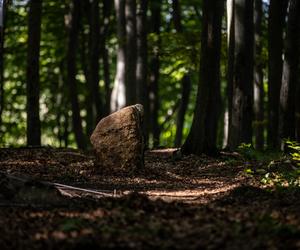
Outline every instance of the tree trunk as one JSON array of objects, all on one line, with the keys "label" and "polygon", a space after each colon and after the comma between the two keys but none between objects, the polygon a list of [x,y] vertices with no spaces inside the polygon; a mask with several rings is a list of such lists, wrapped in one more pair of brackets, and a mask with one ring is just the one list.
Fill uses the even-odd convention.
[{"label": "tree trunk", "polygon": [[180,147],[182,143],[183,130],[184,124],[185,116],[188,106],[189,102],[189,98],[191,90],[191,81],[190,76],[189,74],[185,74],[182,80],[181,87],[181,98],[179,107],[178,112],[176,124],[175,144],[175,147]]},{"label": "tree trunk", "polygon": [[289,4],[287,30],[285,52],[283,67],[282,80],[280,95],[279,122],[279,134],[281,141],[281,149],[283,150],[285,145],[283,139],[295,140],[295,128],[296,121],[295,117],[296,109],[296,94],[297,86],[299,83],[298,77],[299,69],[298,71],[299,62],[300,24],[300,2],[296,0],[291,0]]},{"label": "tree trunk", "polygon": [[112,92],[111,101],[111,111],[115,111],[125,106],[126,105],[125,86],[125,77],[126,43],[125,10],[125,0],[115,0],[115,5],[117,24],[117,37],[118,41],[117,58],[117,64],[114,85]]},{"label": "tree trunk", "polygon": [[70,20],[68,24],[69,37],[68,41],[67,56],[67,80],[69,88],[69,92],[71,104],[72,112],[72,120],[73,130],[78,148],[83,149],[87,147],[86,139],[83,133],[82,123],[82,119],[80,115],[80,108],[78,99],[78,95],[76,77],[77,70],[76,67],[76,54],[78,47],[78,39],[80,24],[80,17],[81,1],[77,0],[73,0],[71,4]]},{"label": "tree trunk", "polygon": [[105,107],[104,114],[105,116],[109,114],[110,112],[111,87],[110,84],[110,69],[109,56],[109,52],[106,46],[107,42],[107,38],[109,34],[108,30],[110,23],[110,17],[112,6],[112,1],[110,0],[104,0],[103,3],[103,19],[101,36],[101,38],[102,36],[100,48],[101,46],[101,56],[103,68],[103,74],[105,90]]},{"label": "tree trunk", "polygon": [[[6,6],[6,1],[0,1],[0,126],[1,128],[2,122],[2,116],[4,105],[4,64],[4,42],[5,26]],[[2,132],[0,128],[0,134]]]},{"label": "tree trunk", "polygon": [[201,41],[201,48],[200,71],[196,106],[191,130],[182,148],[183,153],[200,155],[203,153],[212,154],[216,153],[216,143],[217,129],[220,99],[220,64],[221,42],[221,32],[222,16],[224,8],[224,1],[220,0],[203,0],[203,17]]},{"label": "tree trunk", "polygon": [[29,3],[28,26],[28,43],[27,66],[27,83],[26,87],[27,95],[27,145],[34,146],[41,146],[41,128],[39,112],[39,102],[40,86],[39,79],[39,62],[41,30],[42,3],[42,1],[38,0],[31,0]]},{"label": "tree trunk", "polygon": [[[89,42],[88,51],[89,61],[88,65],[89,79],[90,86],[89,87],[90,94],[92,106],[92,116],[93,120],[92,127],[95,127],[99,120],[103,115],[103,108],[100,94],[99,85],[99,75],[100,45],[100,19],[99,0],[92,0],[89,5],[90,7],[89,30]],[[93,131],[88,131],[91,132]]]},{"label": "tree trunk", "polygon": [[233,70],[232,95],[232,108],[229,137],[229,145],[230,149],[234,149],[242,143],[252,143],[252,127],[253,105],[253,43],[254,39],[253,30],[253,0],[234,0],[234,34],[229,34],[234,36],[234,47]]},{"label": "tree trunk", "polygon": [[279,149],[279,137],[278,133],[279,125],[279,110],[280,90],[282,75],[282,68],[283,64],[282,60],[283,46],[283,32],[285,21],[288,0],[284,0],[280,1],[276,0],[270,0],[269,14],[268,27],[268,52],[269,56],[268,63],[268,134],[267,138],[268,146],[273,149]]},{"label": "tree trunk", "polygon": [[150,83],[149,90],[150,102],[151,124],[151,129],[153,140],[153,146],[156,147],[159,145],[160,137],[160,128],[158,120],[159,102],[159,94],[158,87],[159,81],[160,59],[159,52],[161,43],[160,38],[161,14],[161,1],[157,0],[152,0],[150,3],[151,16],[152,32],[158,37],[153,49],[153,54],[150,63]]},{"label": "tree trunk", "polygon": [[227,52],[228,56],[227,71],[227,103],[228,101],[227,108],[227,112],[225,109],[224,116],[224,137],[223,146],[225,147],[229,147],[230,130],[232,118],[233,86],[233,78],[234,56],[234,49],[235,45],[234,32],[235,15],[234,8],[234,0],[227,0]]},{"label": "tree trunk", "polygon": [[131,105],[136,104],[137,97],[136,84],[136,77],[137,55],[137,38],[136,15],[136,0],[126,0],[125,12],[126,26],[126,62],[125,66],[126,76],[126,84],[125,88],[126,96],[126,105]]},{"label": "tree trunk", "polygon": [[137,60],[136,77],[137,83],[136,81],[137,93],[137,102],[143,105],[144,109],[144,114],[143,131],[146,145],[148,145],[149,130],[150,118],[150,105],[149,101],[148,76],[148,72],[147,68],[148,64],[148,54],[147,31],[147,18],[148,0],[139,0],[137,15]]},{"label": "tree trunk", "polygon": [[264,64],[263,66],[262,43],[262,19],[263,17],[262,0],[255,0],[254,24],[255,30],[255,55],[256,61],[255,59],[254,78],[254,104],[255,126],[254,125],[255,133],[255,147],[259,150],[263,150],[264,146],[264,91],[263,74],[263,70]]},{"label": "tree trunk", "polygon": [[[175,146],[176,147],[180,147],[182,142],[182,138],[183,132],[185,114],[188,106],[191,87],[191,81],[190,77],[188,73],[186,73],[181,81],[181,96],[180,105],[178,111],[177,119],[176,123]],[[173,10],[172,15],[174,26],[175,29],[177,33],[182,33],[183,29],[181,21],[181,10],[180,5],[178,0],[173,0],[172,2],[172,6]]]}]

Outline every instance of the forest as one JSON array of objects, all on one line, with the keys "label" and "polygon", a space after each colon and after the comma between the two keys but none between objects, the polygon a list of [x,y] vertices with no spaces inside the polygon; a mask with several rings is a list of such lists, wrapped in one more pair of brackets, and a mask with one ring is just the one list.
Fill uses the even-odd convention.
[{"label": "forest", "polygon": [[0,225],[0,249],[79,249],[88,247],[110,249],[300,249],[300,79],[300,1],[294,0],[59,0],[0,0]]}]

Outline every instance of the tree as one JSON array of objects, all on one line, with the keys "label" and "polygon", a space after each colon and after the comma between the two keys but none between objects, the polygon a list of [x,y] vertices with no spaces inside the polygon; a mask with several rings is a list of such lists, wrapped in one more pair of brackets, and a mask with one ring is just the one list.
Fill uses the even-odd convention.
[{"label": "tree", "polygon": [[80,108],[78,98],[78,94],[76,78],[76,74],[77,70],[76,65],[76,54],[78,47],[78,39],[80,24],[81,0],[73,0],[70,7],[71,9],[69,18],[69,22],[67,23],[67,27],[69,34],[68,38],[67,55],[67,81],[69,89],[69,97],[71,102],[72,114],[72,118],[73,132],[74,132],[77,145],[80,149],[85,149],[87,146],[86,139],[83,133],[82,123],[82,119],[80,113]]},{"label": "tree", "polygon": [[148,75],[148,68],[147,70],[148,62],[148,57],[147,26],[147,18],[148,0],[138,0],[137,21],[137,55],[136,76],[137,98],[137,102],[143,105],[144,109],[144,123],[143,121],[145,141],[148,145],[149,128],[150,120],[150,107],[149,98]]},{"label": "tree", "polygon": [[136,74],[137,52],[137,40],[136,17],[136,0],[126,0],[125,12],[126,26],[126,58],[125,67],[126,83],[125,87],[126,97],[126,105],[132,105],[136,103]]},{"label": "tree", "polygon": [[[191,81],[189,73],[186,73],[183,77],[181,81],[181,98],[177,116],[176,124],[175,147],[180,147],[182,142],[182,137],[184,121],[186,111],[188,106],[191,87]],[[178,0],[173,0],[172,3],[172,8],[173,10],[172,15],[173,19],[174,27],[177,33],[182,33],[183,31],[182,23],[181,18],[181,11],[180,4]]]},{"label": "tree", "polygon": [[40,111],[39,106],[40,87],[39,84],[39,59],[40,49],[41,27],[42,1],[38,0],[30,0],[29,4],[28,25],[28,42],[27,65],[27,83],[26,87],[27,105],[27,145],[33,146],[37,146],[41,145],[41,128],[39,112]]},{"label": "tree", "polygon": [[280,93],[279,120],[279,134],[281,141],[281,149],[283,150],[285,145],[283,139],[288,139],[295,140],[296,122],[295,116],[296,110],[296,97],[297,85],[299,85],[298,75],[299,71],[299,47],[300,39],[299,35],[300,31],[300,2],[296,0],[290,0],[289,5],[288,11],[287,32],[286,38],[283,68],[282,75],[282,81]]},{"label": "tree", "polygon": [[230,65],[232,68],[233,75],[231,84],[232,88],[231,120],[229,130],[229,148],[234,149],[242,143],[252,143],[252,127],[253,105],[253,37],[253,0],[234,0],[233,10],[234,12],[234,32],[229,34],[234,36],[234,54],[229,56],[233,61]]},{"label": "tree", "polygon": [[278,136],[279,128],[279,110],[280,90],[282,75],[282,68],[283,64],[282,60],[283,46],[283,32],[285,21],[288,0],[276,1],[278,0],[270,0],[269,10],[268,29],[268,52],[269,56],[268,65],[268,134],[267,139],[269,147],[275,149],[279,147],[279,134]]},{"label": "tree", "polygon": [[152,26],[150,31],[156,36],[156,40],[155,44],[153,48],[153,52],[152,56],[150,60],[150,84],[149,89],[150,101],[151,125],[151,129],[153,140],[153,146],[155,147],[159,145],[160,135],[160,128],[158,120],[158,113],[160,104],[159,101],[159,93],[158,89],[159,85],[160,56],[160,43],[161,43],[160,39],[161,17],[161,1],[157,0],[150,1],[150,5],[151,17],[150,22]]},{"label": "tree", "polygon": [[[89,65],[88,71],[89,93],[90,100],[92,109],[91,108],[92,114],[92,122],[91,126],[94,128],[99,120],[103,115],[103,107],[99,87],[99,71],[100,65],[99,67],[100,51],[100,19],[99,0],[92,0],[89,5],[90,9],[89,28],[89,42],[88,51],[89,61],[88,65]],[[88,131],[91,132],[93,131]]]},{"label": "tree", "polygon": [[201,49],[200,70],[197,99],[191,130],[182,148],[182,152],[186,154],[195,154],[199,155],[203,153],[212,154],[216,153],[217,148],[216,143],[217,129],[220,99],[220,63],[221,41],[221,32],[222,16],[224,8],[224,1],[220,0],[203,0],[203,15],[201,41]]},{"label": "tree", "polygon": [[110,112],[111,95],[110,76],[110,71],[109,52],[107,47],[108,35],[109,37],[110,17],[113,4],[113,1],[109,0],[104,0],[103,2],[103,6],[102,10],[103,16],[101,33],[100,46],[101,56],[103,67],[103,74],[105,89],[105,102],[104,115],[108,115]]},{"label": "tree", "polygon": [[112,89],[111,104],[111,111],[115,111],[125,106],[126,105],[125,86],[126,77],[125,73],[126,55],[126,33],[125,20],[126,22],[125,15],[125,0],[114,0],[115,6],[117,25],[117,38],[118,42],[117,57],[117,61],[116,72],[113,90]]},{"label": "tree", "polygon": [[[2,123],[2,115],[4,104],[4,74],[3,70],[4,62],[4,45],[5,25],[6,7],[7,5],[6,0],[2,0],[4,1],[0,1],[0,127]],[[1,130],[0,128],[0,132],[1,134]]]},{"label": "tree", "polygon": [[254,53],[255,57],[254,78],[254,108],[255,124],[254,128],[255,132],[255,146],[257,150],[262,150],[264,146],[264,90],[263,73],[263,69],[264,65],[262,51],[263,46],[262,41],[263,38],[262,35],[263,7],[263,3],[262,0],[255,0],[254,5],[254,20],[255,38]]}]

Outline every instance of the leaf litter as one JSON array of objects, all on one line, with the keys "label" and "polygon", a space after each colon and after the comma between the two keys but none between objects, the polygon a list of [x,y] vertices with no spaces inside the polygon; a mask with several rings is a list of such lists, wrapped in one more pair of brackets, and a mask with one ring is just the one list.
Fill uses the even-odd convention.
[{"label": "leaf litter", "polygon": [[36,149],[20,148],[18,149],[0,149],[0,170],[14,176],[28,176],[36,180],[73,186],[78,188],[108,192],[115,195],[102,197],[86,195],[83,191],[63,198],[64,202],[47,203],[47,199],[39,204],[16,203],[10,200],[0,199],[0,249],[79,249],[83,248],[128,249],[294,249],[300,249],[300,190],[280,191],[266,188],[259,179],[248,175],[244,170],[252,164],[257,164],[236,155],[228,155],[224,154],[217,158],[192,156],[173,157],[174,149],[164,149],[145,152],[145,168],[135,173],[120,173],[98,168],[92,153],[69,149],[35,148]]}]

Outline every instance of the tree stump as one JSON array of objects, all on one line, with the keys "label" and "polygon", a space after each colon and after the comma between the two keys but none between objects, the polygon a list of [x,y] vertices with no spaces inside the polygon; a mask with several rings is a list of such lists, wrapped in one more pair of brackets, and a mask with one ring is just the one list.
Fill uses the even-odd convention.
[{"label": "tree stump", "polygon": [[97,161],[97,165],[103,168],[108,169],[113,172],[117,171],[128,172],[133,172],[144,166],[144,142],[142,126],[143,116],[143,106],[139,104],[130,106],[126,107],[100,120],[90,138],[92,144],[96,154]]}]

